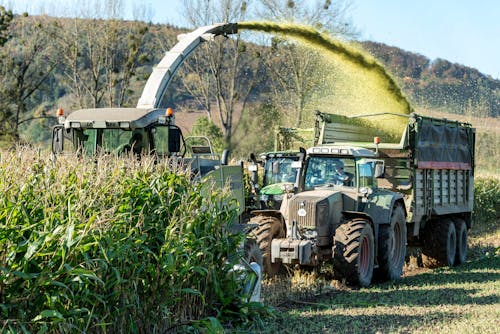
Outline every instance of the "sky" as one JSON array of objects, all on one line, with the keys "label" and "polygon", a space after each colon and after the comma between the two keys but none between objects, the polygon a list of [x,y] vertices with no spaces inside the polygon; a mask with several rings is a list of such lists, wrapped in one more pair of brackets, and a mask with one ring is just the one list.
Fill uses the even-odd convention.
[{"label": "sky", "polygon": [[[352,5],[349,15],[354,25],[360,32],[360,39],[381,42],[423,55],[431,59],[442,58],[452,62],[472,67],[496,79],[500,79],[500,0],[351,0]],[[188,26],[182,20],[181,9],[183,0],[123,0],[127,18],[134,18],[139,8],[131,3],[141,3],[146,5],[147,13],[153,22],[173,24],[179,26]],[[0,4],[12,8],[17,12],[27,11],[33,13],[42,9],[50,14],[52,8],[59,12],[72,1],[85,2],[85,0],[0,0]]]}]

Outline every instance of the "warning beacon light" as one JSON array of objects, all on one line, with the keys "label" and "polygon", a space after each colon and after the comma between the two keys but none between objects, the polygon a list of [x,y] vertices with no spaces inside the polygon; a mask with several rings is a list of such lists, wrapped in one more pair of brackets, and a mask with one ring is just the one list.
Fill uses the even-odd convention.
[{"label": "warning beacon light", "polygon": [[56,112],[56,117],[58,118],[58,122],[61,124],[64,123],[65,119],[64,115],[64,111],[63,109],[59,107]]},{"label": "warning beacon light", "polygon": [[373,141],[375,145],[376,149],[376,152],[374,153],[378,154],[378,148],[379,148],[378,146],[381,142],[381,138],[377,136],[375,136]]}]

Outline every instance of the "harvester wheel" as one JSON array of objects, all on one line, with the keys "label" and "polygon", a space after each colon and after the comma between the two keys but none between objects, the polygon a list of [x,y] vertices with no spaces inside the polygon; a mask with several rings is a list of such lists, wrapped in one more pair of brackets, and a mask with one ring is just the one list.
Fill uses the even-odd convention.
[{"label": "harvester wheel", "polygon": [[378,264],[379,262],[378,274],[379,278],[385,280],[393,280],[401,278],[406,252],[407,230],[405,214],[403,207],[399,204],[394,207],[390,224],[386,225],[380,225],[378,239],[379,243],[378,256]]},{"label": "harvester wheel", "polygon": [[430,226],[426,226],[426,230],[424,233],[424,237],[422,249],[422,259],[424,267],[433,268],[444,266],[451,266],[455,263],[456,247],[456,237],[455,226],[452,220],[448,219],[444,219],[443,221],[436,221],[430,222]]},{"label": "harvester wheel", "polygon": [[359,218],[355,218],[339,226],[336,230],[334,238],[333,253],[333,267],[335,279],[344,280],[348,283],[365,287],[371,283],[374,265],[374,240],[373,229],[367,220]]},{"label": "harvester wheel", "polygon": [[263,262],[263,272],[269,276],[277,274],[282,264],[278,262],[272,263],[271,260],[271,241],[276,238],[281,238],[285,236],[285,233],[280,220],[278,218],[274,217],[260,215],[251,218],[250,223],[259,225],[251,231],[262,254]]},{"label": "harvester wheel", "polygon": [[455,265],[459,265],[465,263],[467,254],[468,242],[468,237],[467,226],[464,220],[458,218],[454,220],[456,235],[456,246],[457,244],[456,250]]}]

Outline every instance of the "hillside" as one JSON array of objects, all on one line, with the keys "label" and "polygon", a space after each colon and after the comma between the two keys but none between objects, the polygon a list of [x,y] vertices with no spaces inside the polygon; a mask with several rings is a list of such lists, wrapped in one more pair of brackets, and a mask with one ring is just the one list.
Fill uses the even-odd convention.
[{"label": "hillside", "polygon": [[444,59],[439,59],[432,60],[424,56],[380,43],[370,42],[363,42],[362,45],[373,55],[384,64],[397,79],[403,90],[417,107],[473,116],[486,117],[498,117],[500,113],[500,80],[496,80],[489,76],[484,74],[473,68],[450,62]]},{"label": "hillside", "polygon": [[[15,17],[9,28],[8,40],[0,48],[0,59],[2,80],[0,84],[0,141],[22,140],[33,143],[46,142],[50,136],[50,127],[54,122],[53,112],[58,106],[70,111],[85,107],[118,106],[129,107],[134,106],[153,67],[176,42],[176,36],[186,31],[177,27],[133,21],[70,19],[32,16],[34,17]],[[421,55],[375,42],[362,42],[362,47],[383,63],[402,88],[416,110],[426,110],[456,114],[468,117],[498,117],[500,113],[500,81],[481,73],[475,69],[441,59],[431,60]],[[273,49],[246,42],[237,51],[244,68],[240,70],[243,81],[252,75],[259,80],[252,81],[246,108],[265,116],[268,111],[279,107],[270,104],[270,66],[281,59],[273,55]],[[201,59],[199,69],[206,72],[195,75],[195,66],[183,68],[174,79],[169,90],[163,101],[165,105],[174,105],[178,111],[196,113],[178,117],[186,122],[183,126],[189,130],[196,115],[204,115],[205,110],[190,84],[203,82],[202,76],[210,74],[206,60]],[[259,56],[269,63],[252,74],[249,66]],[[247,136],[252,120],[247,120],[250,124],[234,125],[234,129],[240,128],[240,136]],[[203,97],[209,100],[203,105],[217,107],[214,95],[210,93]],[[234,115],[236,123],[242,111],[238,109]],[[271,129],[278,124],[261,122]],[[237,100],[234,105],[243,108],[244,104]],[[269,117],[273,121],[278,121],[279,117]],[[239,90],[234,96],[242,95]],[[214,117],[215,123],[221,123]]]}]

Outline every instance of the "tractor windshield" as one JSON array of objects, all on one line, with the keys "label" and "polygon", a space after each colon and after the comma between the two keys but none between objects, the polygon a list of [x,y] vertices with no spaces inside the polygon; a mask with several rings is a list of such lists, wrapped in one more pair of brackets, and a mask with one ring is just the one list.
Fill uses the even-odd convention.
[{"label": "tractor windshield", "polygon": [[264,182],[264,186],[265,186],[277,183],[281,183],[285,182],[294,183],[296,179],[297,172],[298,168],[292,168],[292,163],[298,160],[298,157],[268,157],[265,163]]},{"label": "tractor windshield", "polygon": [[354,186],[355,174],[355,160],[352,158],[345,158],[326,156],[311,156],[307,163],[305,174],[305,190],[311,190],[316,187],[337,185],[350,186]]}]

